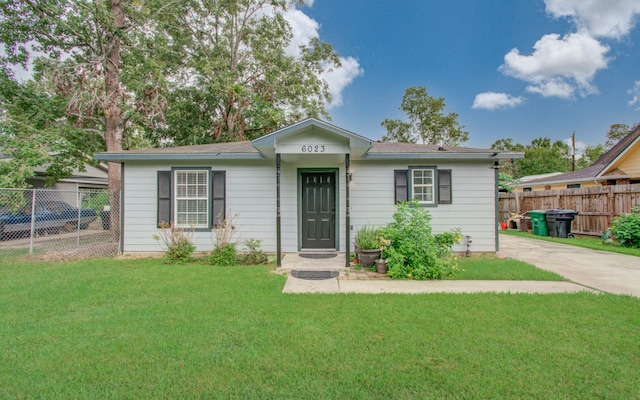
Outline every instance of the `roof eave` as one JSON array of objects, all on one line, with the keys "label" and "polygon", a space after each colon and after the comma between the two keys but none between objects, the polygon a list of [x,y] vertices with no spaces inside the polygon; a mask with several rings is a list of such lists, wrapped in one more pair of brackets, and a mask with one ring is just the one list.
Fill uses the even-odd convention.
[{"label": "roof eave", "polygon": [[366,159],[441,159],[474,160],[503,160],[520,159],[525,156],[521,153],[457,153],[439,152],[437,153],[367,153],[361,158]]},{"label": "roof eave", "polygon": [[214,159],[223,160],[238,160],[261,159],[265,158],[261,153],[212,153],[190,154],[161,154],[157,153],[153,154],[135,154],[113,153],[99,153],[94,156],[95,160],[115,162],[132,161],[172,161],[195,160],[210,160]]}]

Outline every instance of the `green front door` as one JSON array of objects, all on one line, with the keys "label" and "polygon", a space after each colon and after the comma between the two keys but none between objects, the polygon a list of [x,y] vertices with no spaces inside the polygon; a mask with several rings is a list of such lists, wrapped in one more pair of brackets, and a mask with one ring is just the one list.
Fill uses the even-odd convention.
[{"label": "green front door", "polygon": [[336,174],[333,172],[302,172],[302,248],[311,249],[336,249],[335,236],[336,210],[335,189]]}]

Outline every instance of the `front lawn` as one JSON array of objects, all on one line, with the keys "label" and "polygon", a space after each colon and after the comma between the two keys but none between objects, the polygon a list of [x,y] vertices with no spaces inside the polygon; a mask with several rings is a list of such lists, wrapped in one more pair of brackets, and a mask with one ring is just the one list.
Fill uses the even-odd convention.
[{"label": "front lawn", "polygon": [[510,235],[530,238],[575,246],[597,250],[629,255],[640,257],[640,249],[622,247],[612,244],[603,243],[603,239],[599,238],[583,236],[572,238],[561,238],[535,235],[514,230],[503,230],[499,233]]},{"label": "front lawn", "polygon": [[544,270],[527,263],[513,259],[504,259],[498,258],[494,255],[475,255],[471,257],[458,257],[459,270],[449,279],[458,280],[527,280],[550,281],[561,281],[565,280],[563,277],[553,272]]},{"label": "front lawn", "polygon": [[389,294],[289,295],[281,293],[286,276],[271,273],[267,267],[215,267],[193,264],[181,266],[164,265],[161,260],[97,260],[69,263],[21,263],[0,265],[0,398],[94,399],[209,398],[332,398],[365,399],[413,398],[427,399],[496,398],[637,398],[640,393],[640,300],[632,297],[583,293],[539,295],[517,294],[441,294],[409,295]]}]

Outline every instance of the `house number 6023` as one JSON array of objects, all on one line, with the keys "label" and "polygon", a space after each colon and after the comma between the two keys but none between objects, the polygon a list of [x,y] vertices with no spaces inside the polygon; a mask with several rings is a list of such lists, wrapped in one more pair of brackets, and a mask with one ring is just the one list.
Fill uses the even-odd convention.
[{"label": "house number 6023", "polygon": [[303,153],[324,153],[325,151],[325,146],[323,145],[302,145],[301,149]]}]

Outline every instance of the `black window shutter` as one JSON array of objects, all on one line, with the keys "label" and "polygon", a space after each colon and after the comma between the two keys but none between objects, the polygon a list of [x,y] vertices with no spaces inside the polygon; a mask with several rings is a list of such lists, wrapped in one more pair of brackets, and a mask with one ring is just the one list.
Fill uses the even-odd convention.
[{"label": "black window shutter", "polygon": [[212,219],[212,226],[215,227],[225,220],[226,213],[225,208],[226,186],[226,171],[212,171],[211,175],[212,197],[211,203]]},{"label": "black window shutter", "polygon": [[451,170],[438,169],[438,204],[452,204],[452,193],[451,174]]},{"label": "black window shutter", "polygon": [[159,228],[161,224],[171,224],[171,206],[172,188],[171,181],[172,171],[157,171],[157,224]]},{"label": "black window shutter", "polygon": [[394,170],[394,175],[395,197],[395,202],[396,204],[401,202],[408,201],[408,170]]}]

